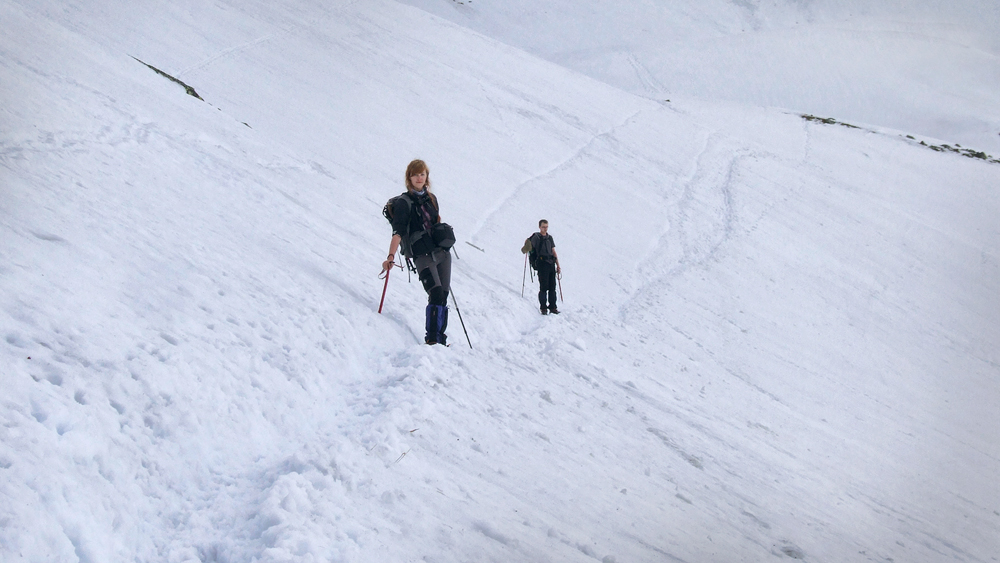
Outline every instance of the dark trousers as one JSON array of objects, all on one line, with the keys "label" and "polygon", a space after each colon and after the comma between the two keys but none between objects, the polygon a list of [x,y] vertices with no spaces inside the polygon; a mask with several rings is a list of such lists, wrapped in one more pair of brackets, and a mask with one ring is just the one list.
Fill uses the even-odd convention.
[{"label": "dark trousers", "polygon": [[420,281],[428,295],[428,304],[425,311],[426,318],[425,327],[426,331],[425,342],[429,344],[447,344],[446,332],[448,319],[447,299],[450,291],[451,261],[451,255],[448,250],[438,249],[431,254],[418,256],[414,260]]},{"label": "dark trousers", "polygon": [[451,255],[448,250],[438,249],[431,254],[417,256],[414,260],[414,264],[423,287],[428,295],[428,303],[434,305],[447,306],[447,300],[450,289],[451,265]]},{"label": "dark trousers", "polygon": [[[537,271],[540,287],[538,295],[539,303],[541,308],[557,309],[557,292],[556,294],[557,282],[555,264],[540,259],[537,265]],[[546,305],[546,297],[548,301]]]}]

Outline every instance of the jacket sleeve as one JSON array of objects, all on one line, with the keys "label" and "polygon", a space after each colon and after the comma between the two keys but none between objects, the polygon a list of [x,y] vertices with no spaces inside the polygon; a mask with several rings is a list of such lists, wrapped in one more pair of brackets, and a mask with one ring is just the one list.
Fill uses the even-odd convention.
[{"label": "jacket sleeve", "polygon": [[393,203],[393,214],[392,227],[394,235],[404,236],[409,232],[410,206],[402,198],[398,198]]}]

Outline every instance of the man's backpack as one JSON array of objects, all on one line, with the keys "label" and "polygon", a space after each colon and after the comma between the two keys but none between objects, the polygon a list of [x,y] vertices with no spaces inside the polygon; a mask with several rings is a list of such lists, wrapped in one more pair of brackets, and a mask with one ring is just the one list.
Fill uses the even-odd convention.
[{"label": "man's backpack", "polygon": [[544,237],[539,233],[533,233],[526,241],[526,246],[529,250],[529,260],[533,269],[538,270],[539,266],[542,261],[553,262],[554,258],[552,254],[552,247],[549,241],[552,237],[548,236]]}]

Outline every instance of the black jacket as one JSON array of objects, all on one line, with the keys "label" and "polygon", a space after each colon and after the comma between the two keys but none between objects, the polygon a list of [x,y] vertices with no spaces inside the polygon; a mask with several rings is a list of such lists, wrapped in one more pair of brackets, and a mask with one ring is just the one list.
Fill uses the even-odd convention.
[{"label": "black jacket", "polygon": [[435,249],[435,245],[425,222],[425,214],[428,219],[430,227],[440,222],[437,199],[432,193],[426,191],[422,194],[408,192],[394,201],[392,225],[394,235],[399,235],[402,240],[402,245],[405,254],[407,248],[411,249],[411,256],[417,256],[430,253]]}]

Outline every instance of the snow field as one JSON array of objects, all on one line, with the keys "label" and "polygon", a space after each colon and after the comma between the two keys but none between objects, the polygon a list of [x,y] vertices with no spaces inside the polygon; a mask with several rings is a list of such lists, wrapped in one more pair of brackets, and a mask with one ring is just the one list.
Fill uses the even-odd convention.
[{"label": "snow field", "polygon": [[[758,561],[775,557],[817,561],[958,559],[989,562],[997,550],[997,433],[998,249],[996,165],[928,150],[894,130],[815,125],[790,112],[679,97],[668,103],[639,98],[395,2],[325,4],[292,1],[275,4],[100,4],[91,11],[50,3],[5,5],[3,52],[2,217],[0,346],[5,394],[0,405],[0,558],[31,561]],[[474,349],[469,349],[453,308],[449,348],[421,346],[424,293],[398,270],[391,276],[384,315],[375,314],[382,285],[376,276],[390,233],[378,211],[400,189],[402,169],[414,156],[428,160],[444,217],[459,233],[453,285]],[[542,216],[550,220],[565,271],[563,315],[541,317],[529,286],[521,298],[522,242]],[[204,102],[135,61],[132,55],[194,86]]]}]

